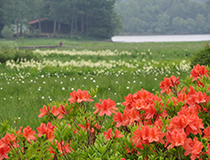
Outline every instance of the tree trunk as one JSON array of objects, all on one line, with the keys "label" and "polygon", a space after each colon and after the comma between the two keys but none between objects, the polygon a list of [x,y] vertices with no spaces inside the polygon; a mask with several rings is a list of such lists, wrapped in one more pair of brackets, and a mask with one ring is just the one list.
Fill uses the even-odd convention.
[{"label": "tree trunk", "polygon": [[54,20],[54,27],[53,32],[55,35],[56,31],[56,20]]},{"label": "tree trunk", "polygon": [[82,14],[81,19],[81,31],[83,34],[84,30],[84,16]]},{"label": "tree trunk", "polygon": [[73,32],[74,24],[74,14],[73,12],[71,24],[71,29],[70,34],[74,33]]},{"label": "tree trunk", "polygon": [[88,17],[86,17],[86,35],[89,35],[89,28],[88,25],[89,27]]},{"label": "tree trunk", "polygon": [[61,27],[61,23],[59,21],[58,26],[58,32],[60,32]]},{"label": "tree trunk", "polygon": [[40,33],[42,33],[41,24],[41,18],[39,14],[39,29]]},{"label": "tree trunk", "polygon": [[16,35],[18,38],[19,29],[19,25],[17,21],[16,26]]},{"label": "tree trunk", "polygon": [[20,1],[20,35],[22,36],[23,22],[23,14],[22,5],[22,1]]},{"label": "tree trunk", "polygon": [[22,21],[21,19],[20,26],[20,34],[22,37],[23,30],[22,32],[23,26]]},{"label": "tree trunk", "polygon": [[75,32],[76,34],[78,29],[77,22],[77,16],[75,16]]}]

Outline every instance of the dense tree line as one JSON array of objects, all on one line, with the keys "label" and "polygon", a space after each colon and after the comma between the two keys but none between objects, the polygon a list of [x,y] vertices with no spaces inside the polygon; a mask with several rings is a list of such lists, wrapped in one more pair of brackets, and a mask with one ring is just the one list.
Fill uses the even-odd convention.
[{"label": "dense tree line", "polygon": [[121,19],[117,13],[114,9],[115,0],[5,0],[0,0],[0,30],[5,26],[16,26],[16,33],[22,34],[25,26],[29,24],[27,23],[34,20],[39,19],[39,29],[41,32],[41,18],[48,18],[54,21],[54,33],[58,31],[56,23],[63,23],[71,25],[70,34],[78,34],[90,36],[100,38],[109,38],[115,34],[119,33],[119,31],[122,27]]},{"label": "dense tree line", "polygon": [[124,27],[122,33],[137,34],[205,34],[210,33],[210,0],[151,0],[117,0],[115,7],[116,11],[121,15]]}]

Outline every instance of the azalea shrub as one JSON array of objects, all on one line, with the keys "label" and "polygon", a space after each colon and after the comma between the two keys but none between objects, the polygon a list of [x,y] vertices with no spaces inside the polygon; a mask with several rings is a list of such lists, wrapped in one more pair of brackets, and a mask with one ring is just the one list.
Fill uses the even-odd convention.
[{"label": "azalea shrub", "polygon": [[98,90],[91,89],[90,92],[79,89],[70,93],[70,97],[62,102],[53,102],[40,108],[40,126],[33,131],[30,126],[17,128],[7,128],[2,131],[2,137],[0,140],[0,159],[51,159],[55,160],[60,159],[104,159],[123,160],[127,159],[134,160],[143,160],[150,159],[158,160],[165,159],[170,160],[179,159],[189,159],[193,160],[198,159],[210,159],[210,121],[209,117],[210,107],[210,79],[209,68],[197,64],[191,71],[190,77],[181,82],[178,77],[173,76],[164,79],[160,84],[161,92],[154,95],[146,90],[142,89],[135,93],[131,93],[124,97],[124,102],[121,103],[121,107],[117,108],[114,100],[108,99],[99,100],[99,102],[94,102],[94,98]]}]

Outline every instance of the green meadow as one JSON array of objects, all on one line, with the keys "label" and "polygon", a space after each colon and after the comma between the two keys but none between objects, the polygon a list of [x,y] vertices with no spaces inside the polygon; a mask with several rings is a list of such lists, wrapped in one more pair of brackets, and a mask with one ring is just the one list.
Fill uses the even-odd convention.
[{"label": "green meadow", "polygon": [[0,118],[0,123],[7,119],[9,124],[13,127],[15,118],[17,121],[17,127],[30,125],[34,130],[40,124],[41,118],[38,119],[39,109],[46,105],[68,99],[72,91],[80,89],[89,91],[91,88],[98,90],[93,102],[90,103],[93,108],[94,103],[98,103],[100,99],[106,99],[110,98],[116,102],[119,107],[129,93],[133,94],[139,90],[144,89],[154,94],[158,93],[160,90],[158,86],[163,79],[172,75],[178,76],[182,79],[186,78],[189,74],[191,69],[189,65],[190,58],[204,46],[208,42],[182,42],[146,43],[120,43],[97,41],[79,41],[64,39],[40,39],[28,39],[6,40],[0,39],[1,46],[11,46],[9,47],[23,46],[58,45],[61,40],[65,47],[54,49],[47,49],[33,50],[40,58],[39,62],[26,61],[0,64],[0,107],[1,111]]}]

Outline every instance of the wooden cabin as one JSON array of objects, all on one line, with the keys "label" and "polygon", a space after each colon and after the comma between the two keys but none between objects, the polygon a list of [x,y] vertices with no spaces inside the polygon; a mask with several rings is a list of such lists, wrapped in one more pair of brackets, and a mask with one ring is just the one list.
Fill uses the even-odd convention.
[{"label": "wooden cabin", "polygon": [[[54,30],[54,21],[47,18],[42,18],[41,20],[40,18],[41,24],[41,33],[43,33],[52,34]],[[70,32],[71,26],[68,24],[62,23],[58,23],[57,21],[56,26],[56,32],[62,34],[70,34]],[[30,32],[33,33],[34,33],[35,30],[39,30],[39,20],[33,20],[35,21],[28,22],[30,26]]]}]

